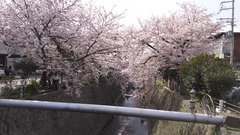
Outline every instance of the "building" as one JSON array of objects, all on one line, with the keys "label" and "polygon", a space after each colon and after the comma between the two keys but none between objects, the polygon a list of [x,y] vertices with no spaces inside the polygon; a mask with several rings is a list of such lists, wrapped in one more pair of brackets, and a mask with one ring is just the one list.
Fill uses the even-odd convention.
[{"label": "building", "polygon": [[214,39],[214,43],[213,41],[210,45],[212,50],[211,49],[211,54],[215,54],[217,56],[215,57],[224,58],[223,48],[223,44],[225,41],[225,37],[226,33],[224,32],[222,32],[217,34],[213,37]]},{"label": "building", "polygon": [[232,43],[232,36],[234,36],[234,44],[233,59],[232,57],[233,61],[233,65],[235,68],[239,68],[240,66],[240,33],[238,32],[234,32],[232,35],[232,32],[227,32],[225,35],[225,40],[223,46],[223,50],[224,58],[230,61],[230,55]]},{"label": "building", "polygon": [[7,64],[7,57],[9,53],[8,52],[9,48],[6,46],[2,44],[0,44],[0,69],[5,69],[5,68]]},{"label": "building", "polygon": [[10,47],[0,43],[0,69],[11,68],[12,71],[14,71],[14,63],[22,59],[22,58],[19,51],[15,48]]},{"label": "building", "polygon": [[236,33],[234,33],[234,54],[233,57],[234,55],[233,59],[233,63],[234,62],[236,67],[239,68],[240,68],[240,32]]},{"label": "building", "polygon": [[230,60],[231,54],[230,56],[232,41],[232,36],[234,36],[234,47],[233,60],[233,64],[234,68],[240,68],[240,32],[234,32],[234,34],[231,33],[233,32],[224,32],[220,33],[215,36],[215,41],[211,44],[215,44],[216,47],[212,50],[212,53],[219,57],[224,59],[230,62]]}]

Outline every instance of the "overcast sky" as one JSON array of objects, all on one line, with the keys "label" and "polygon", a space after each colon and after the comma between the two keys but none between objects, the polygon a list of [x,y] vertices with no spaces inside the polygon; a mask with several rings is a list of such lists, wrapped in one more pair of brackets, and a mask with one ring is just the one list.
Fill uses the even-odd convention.
[{"label": "overcast sky", "polygon": [[[152,16],[153,15],[159,15],[159,16],[170,13],[169,12],[169,11],[173,11],[180,7],[176,4],[184,1],[189,2],[194,2],[198,5],[200,5],[206,8],[207,8],[209,13],[215,13],[219,12],[220,8],[220,3],[224,1],[232,1],[230,0],[92,0],[96,5],[100,5],[105,7],[108,9],[112,8],[115,4],[116,6],[115,11],[120,12],[125,11],[125,17],[123,21],[126,25],[133,24],[131,23],[136,24],[138,21],[137,17],[138,18],[142,19],[146,19]],[[238,26],[233,30],[236,32],[240,32],[240,0],[235,0],[235,24]],[[214,22],[217,18],[231,18],[232,10],[224,10],[213,18]],[[227,3],[223,5],[226,7],[231,7],[231,3]],[[224,29],[226,31],[231,29],[230,25]],[[85,1],[89,1],[87,0],[82,0]]]}]

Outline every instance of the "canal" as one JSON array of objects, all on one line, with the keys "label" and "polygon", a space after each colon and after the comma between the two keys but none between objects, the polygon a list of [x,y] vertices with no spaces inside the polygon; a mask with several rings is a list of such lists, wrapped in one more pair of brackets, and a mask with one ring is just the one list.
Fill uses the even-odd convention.
[{"label": "canal", "polygon": [[[105,127],[100,134],[101,135],[148,135],[147,123],[148,122],[144,120],[144,118],[133,117],[121,116],[114,116],[114,117]],[[136,107],[136,101],[134,98],[128,97],[130,98],[125,98],[122,102],[122,106],[127,107]]]}]

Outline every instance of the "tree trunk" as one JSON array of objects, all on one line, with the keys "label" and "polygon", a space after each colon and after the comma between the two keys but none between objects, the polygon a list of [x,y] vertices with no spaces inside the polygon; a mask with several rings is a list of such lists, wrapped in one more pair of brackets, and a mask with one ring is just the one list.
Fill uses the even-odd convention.
[{"label": "tree trunk", "polygon": [[40,84],[42,88],[47,88],[47,72],[45,71],[43,71],[42,74],[40,81]]}]

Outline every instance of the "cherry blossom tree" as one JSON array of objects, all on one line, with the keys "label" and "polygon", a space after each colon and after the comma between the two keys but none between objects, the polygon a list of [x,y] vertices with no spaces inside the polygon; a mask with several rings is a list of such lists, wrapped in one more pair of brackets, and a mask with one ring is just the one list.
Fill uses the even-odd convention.
[{"label": "cherry blossom tree", "polygon": [[97,7],[90,3],[84,4],[79,0],[3,0],[0,3],[0,38],[1,42],[8,46],[19,48],[23,54],[36,60],[45,69],[64,72],[66,76],[66,80],[72,80],[74,84],[80,84],[81,80],[90,76],[96,77],[103,67],[111,67],[119,70],[123,74],[127,75],[130,80],[138,84],[144,81],[154,77],[157,73],[162,72],[166,69],[176,69],[180,63],[202,53],[208,53],[211,47],[209,44],[214,39],[210,38],[221,30],[222,24],[211,20],[213,14],[208,14],[205,8],[192,4],[186,3],[180,4],[181,9],[167,16],[155,17],[139,22],[141,28],[131,27],[124,31],[119,23],[123,15],[121,14],[114,14],[113,10],[107,11],[102,7]]},{"label": "cherry blossom tree", "polygon": [[62,71],[66,76],[66,80],[71,80],[76,84],[80,84],[80,79],[93,75],[95,77],[101,68],[107,66],[115,66],[120,65],[118,61],[121,57],[118,53],[123,44],[120,31],[121,26],[118,21],[122,18],[123,14],[115,14],[111,11],[107,11],[102,7],[97,7],[89,3],[82,4],[80,0],[4,0],[0,2],[0,38],[1,42],[8,46],[17,48],[21,50],[22,54],[32,58],[40,64],[45,69],[53,71]]},{"label": "cherry blossom tree", "polygon": [[132,57],[127,57],[133,62],[130,62],[129,68],[126,72],[130,71],[132,77],[140,83],[151,78],[154,78],[155,74],[161,73],[167,69],[177,69],[177,68],[181,62],[188,60],[199,54],[207,53],[214,48],[213,44],[209,45],[213,40],[213,35],[219,32],[223,26],[221,22],[213,22],[212,20],[213,14],[208,14],[206,9],[200,6],[194,4],[188,3],[183,3],[178,5],[180,5],[180,9],[167,15],[160,17],[155,16],[143,21],[140,21],[140,28],[129,28],[129,34],[132,41],[130,49],[129,54],[132,54]]}]

